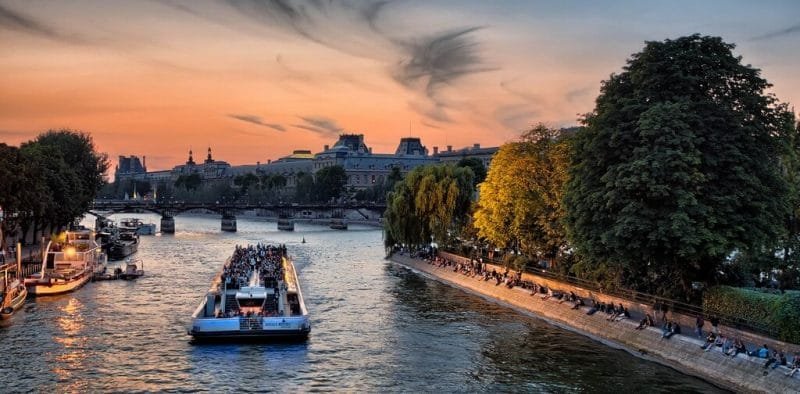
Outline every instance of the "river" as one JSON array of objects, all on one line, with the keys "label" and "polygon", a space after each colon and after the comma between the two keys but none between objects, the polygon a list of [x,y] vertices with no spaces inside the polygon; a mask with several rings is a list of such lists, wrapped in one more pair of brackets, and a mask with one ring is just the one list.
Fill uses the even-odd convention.
[{"label": "river", "polygon": [[[428,279],[385,260],[380,229],[355,226],[346,231],[335,231],[323,226],[297,223],[295,232],[277,232],[276,223],[238,217],[238,233],[222,233],[218,216],[177,216],[175,235],[142,236],[137,257],[144,260],[146,276],[134,282],[115,281],[91,283],[74,293],[52,298],[29,299],[24,309],[0,326],[0,380],[3,392],[27,391],[60,392],[98,391],[257,392],[269,391],[450,392],[619,392],[720,392],[716,386],[605,346],[587,338]],[[295,260],[312,323],[311,337],[305,344],[252,344],[194,345],[185,332],[191,316],[217,271],[236,245],[259,242],[284,243]],[[157,215],[116,215],[134,216],[158,223]]]}]

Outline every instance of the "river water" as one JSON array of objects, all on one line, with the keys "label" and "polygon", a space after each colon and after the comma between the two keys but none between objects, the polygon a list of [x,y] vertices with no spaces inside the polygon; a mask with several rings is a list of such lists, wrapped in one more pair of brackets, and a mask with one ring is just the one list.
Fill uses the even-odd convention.
[{"label": "river water", "polygon": [[[452,392],[615,392],[719,392],[716,386],[633,356],[431,280],[384,260],[381,232],[373,228],[353,226],[347,231],[335,231],[319,225],[297,224],[295,232],[278,232],[274,222],[238,218],[238,233],[221,233],[219,218],[211,216],[177,216],[175,235],[142,236],[138,256],[144,260],[146,276],[134,282],[115,281],[91,283],[74,293],[52,298],[29,299],[24,309],[0,327],[0,392],[47,391],[65,392],[96,391],[261,392],[265,391]],[[185,332],[191,316],[216,273],[236,245],[257,242],[285,243],[296,264],[312,322],[311,338],[304,344],[252,344],[194,345]],[[156,215],[138,214],[146,221],[159,222]]]}]

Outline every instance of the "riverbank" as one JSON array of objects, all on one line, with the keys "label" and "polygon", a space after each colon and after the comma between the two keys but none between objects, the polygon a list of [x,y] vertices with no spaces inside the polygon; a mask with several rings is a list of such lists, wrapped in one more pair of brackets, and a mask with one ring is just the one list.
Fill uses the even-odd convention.
[{"label": "riverbank", "polygon": [[790,378],[782,374],[788,369],[781,367],[764,375],[763,360],[742,355],[735,357],[726,357],[718,350],[706,352],[699,348],[704,342],[692,336],[676,335],[669,339],[663,339],[659,328],[650,327],[643,330],[635,330],[638,323],[631,319],[620,321],[608,321],[605,314],[586,315],[587,307],[572,309],[572,303],[558,301],[553,298],[545,300],[538,295],[532,296],[530,292],[517,287],[510,289],[503,285],[495,285],[495,281],[485,281],[456,272],[452,267],[442,267],[402,255],[393,255],[390,260],[431,278],[517,310],[543,319],[562,328],[585,335],[609,346],[625,350],[641,358],[669,366],[687,374],[700,377],[724,388],[735,391],[760,392],[800,392],[800,374]]}]

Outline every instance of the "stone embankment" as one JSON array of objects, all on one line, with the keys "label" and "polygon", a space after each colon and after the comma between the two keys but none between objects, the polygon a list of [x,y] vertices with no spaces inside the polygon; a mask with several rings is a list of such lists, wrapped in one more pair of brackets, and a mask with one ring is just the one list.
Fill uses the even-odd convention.
[{"label": "stone embankment", "polygon": [[[555,325],[587,336],[612,347],[625,350],[639,357],[669,366],[688,374],[700,377],[724,388],[739,392],[760,392],[779,393],[800,392],[800,372],[793,377],[785,377],[786,367],[767,370],[763,369],[764,360],[740,354],[736,357],[725,357],[718,348],[705,353],[700,346],[705,342],[695,337],[691,331],[693,325],[682,324],[684,335],[676,335],[668,339],[663,339],[661,329],[651,327],[637,331],[638,320],[634,318],[620,321],[608,321],[605,314],[587,315],[588,306],[576,310],[571,308],[573,304],[566,302],[561,303],[553,298],[544,300],[538,295],[531,295],[530,291],[517,287],[510,289],[504,285],[455,272],[452,266],[440,267],[421,260],[402,255],[393,255],[391,260],[436,280],[456,287],[545,320]],[[563,291],[573,291],[579,296],[605,302],[618,302],[617,298],[596,294],[586,294],[585,290],[561,283],[556,284],[541,278],[528,276],[523,279]],[[686,320],[673,314],[669,319]],[[720,329],[725,335],[725,327]]]}]

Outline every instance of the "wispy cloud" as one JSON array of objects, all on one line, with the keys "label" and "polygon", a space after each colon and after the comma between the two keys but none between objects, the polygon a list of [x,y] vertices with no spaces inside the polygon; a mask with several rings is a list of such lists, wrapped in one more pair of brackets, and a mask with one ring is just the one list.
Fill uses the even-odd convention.
[{"label": "wispy cloud", "polygon": [[769,39],[776,38],[782,36],[795,34],[800,33],[800,24],[798,24],[776,31],[772,32],[762,35],[750,38],[751,40],[756,41]]},{"label": "wispy cloud", "polygon": [[[389,12],[391,1],[367,1],[277,0],[271,1],[249,0],[224,0],[228,5],[246,17],[272,28],[277,27],[319,44],[346,54],[386,62],[390,76],[397,82],[409,89],[419,93],[422,102],[411,103],[411,107],[428,118],[442,122],[452,121],[447,111],[457,106],[447,101],[441,91],[444,87],[455,86],[459,79],[467,75],[496,69],[486,65],[480,55],[479,46],[474,34],[482,28],[476,26],[444,31],[434,34],[418,35],[407,38],[409,31],[392,31],[379,25],[379,20]],[[277,60],[280,64],[282,59],[278,56]]]},{"label": "wispy cloud", "polygon": [[24,14],[13,10],[0,3],[0,28],[3,28],[29,34],[40,37],[58,41],[78,43],[83,42],[76,37],[63,34],[51,27],[39,22],[32,18]]},{"label": "wispy cloud", "polygon": [[453,84],[460,78],[470,74],[495,70],[485,65],[478,51],[478,45],[472,34],[482,28],[471,27],[457,30],[448,31],[433,35],[410,40],[400,44],[407,54],[406,58],[399,63],[393,74],[394,79],[403,85],[412,89],[419,89],[433,104],[432,110],[428,110],[425,115],[435,120],[444,122],[451,121],[445,110],[449,103],[440,95],[440,89]]},{"label": "wispy cloud", "polygon": [[586,95],[591,92],[592,88],[588,87],[585,87],[581,88],[570,90],[565,93],[565,99],[570,103]]},{"label": "wispy cloud", "polygon": [[279,124],[265,122],[261,117],[253,115],[245,114],[228,114],[227,116],[234,119],[265,127],[267,127],[281,132],[286,131],[285,127]]},{"label": "wispy cloud", "polygon": [[496,108],[494,112],[494,117],[501,125],[510,130],[520,130],[534,123],[535,119],[540,113],[528,104],[516,104],[514,105],[506,105]]},{"label": "wispy cloud", "polygon": [[325,117],[317,116],[298,116],[305,123],[301,124],[293,124],[292,127],[310,131],[326,136],[335,136],[343,132],[345,130],[333,120]]}]

